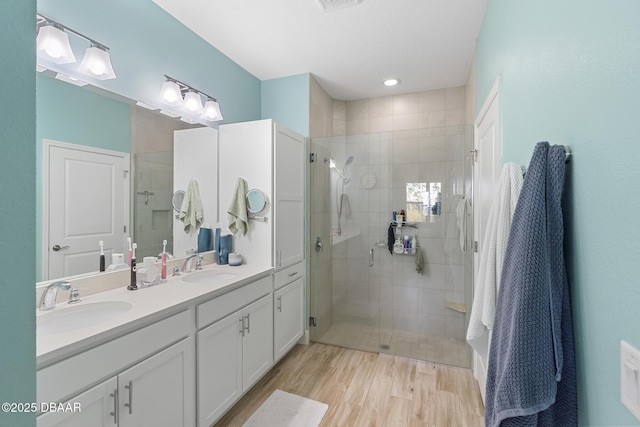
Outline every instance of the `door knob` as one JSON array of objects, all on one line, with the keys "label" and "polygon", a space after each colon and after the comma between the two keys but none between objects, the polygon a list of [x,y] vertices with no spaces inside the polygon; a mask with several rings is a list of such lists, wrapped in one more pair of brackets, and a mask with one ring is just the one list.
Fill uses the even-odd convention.
[{"label": "door knob", "polygon": [[52,248],[53,251],[56,251],[65,250],[70,248],[70,246],[62,246],[55,244]]},{"label": "door knob", "polygon": [[323,251],[323,244],[320,237],[317,237],[315,243],[315,251],[318,253]]}]

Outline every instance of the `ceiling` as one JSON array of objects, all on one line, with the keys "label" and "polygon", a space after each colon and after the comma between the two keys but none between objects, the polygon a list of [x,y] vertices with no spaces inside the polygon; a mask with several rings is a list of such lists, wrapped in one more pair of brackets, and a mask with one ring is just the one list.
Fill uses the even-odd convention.
[{"label": "ceiling", "polygon": [[[318,0],[152,0],[177,19],[260,80],[266,80],[310,72],[333,99],[350,100],[465,85],[487,0],[363,0],[359,4],[334,10],[323,11]],[[394,88],[384,87],[383,80],[391,77],[398,78],[402,82]],[[347,0],[330,0],[336,3],[345,3]]]}]

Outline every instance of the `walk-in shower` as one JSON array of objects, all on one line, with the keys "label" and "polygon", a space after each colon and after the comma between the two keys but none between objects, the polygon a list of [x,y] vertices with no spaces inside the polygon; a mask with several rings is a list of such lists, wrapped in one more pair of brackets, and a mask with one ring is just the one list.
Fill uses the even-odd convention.
[{"label": "walk-in shower", "polygon": [[[466,367],[470,364],[469,350],[464,340],[467,322],[466,308],[470,307],[472,258],[469,252],[463,252],[455,209],[460,200],[471,195],[471,160],[468,154],[472,147],[471,126],[457,126],[311,139],[310,150],[318,158],[330,161],[310,163],[310,242],[323,241],[322,250],[310,250],[310,315],[316,323],[310,329],[311,340],[361,350],[394,354]],[[397,238],[412,240],[414,235],[424,257],[423,274],[416,272],[416,255],[412,253],[389,253],[388,242]],[[392,224],[393,211],[406,211],[406,223],[399,227]]]}]

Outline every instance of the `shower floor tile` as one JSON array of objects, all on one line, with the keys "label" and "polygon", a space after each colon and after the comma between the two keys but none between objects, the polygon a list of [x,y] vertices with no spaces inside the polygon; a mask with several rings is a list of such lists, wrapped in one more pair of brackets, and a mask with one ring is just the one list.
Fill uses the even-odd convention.
[{"label": "shower floor tile", "polygon": [[317,341],[322,343],[364,351],[397,355],[410,358],[466,368],[470,368],[471,355],[469,347],[465,340],[421,334],[391,329],[378,329],[373,327],[355,323],[341,322],[332,325]]}]

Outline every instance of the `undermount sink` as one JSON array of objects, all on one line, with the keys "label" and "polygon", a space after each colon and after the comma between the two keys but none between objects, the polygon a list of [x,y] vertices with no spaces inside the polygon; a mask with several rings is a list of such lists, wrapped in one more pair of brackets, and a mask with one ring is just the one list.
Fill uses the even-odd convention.
[{"label": "undermount sink", "polygon": [[223,272],[217,271],[200,271],[198,272],[190,273],[181,280],[189,283],[211,283],[228,280],[236,277],[238,275],[234,273]]},{"label": "undermount sink", "polygon": [[122,301],[107,301],[103,302],[85,303],[81,302],[76,305],[63,308],[62,304],[58,304],[58,308],[37,317],[37,326],[36,331],[38,336],[46,336],[60,334],[90,327],[115,318],[129,311],[133,307],[130,303]]}]

